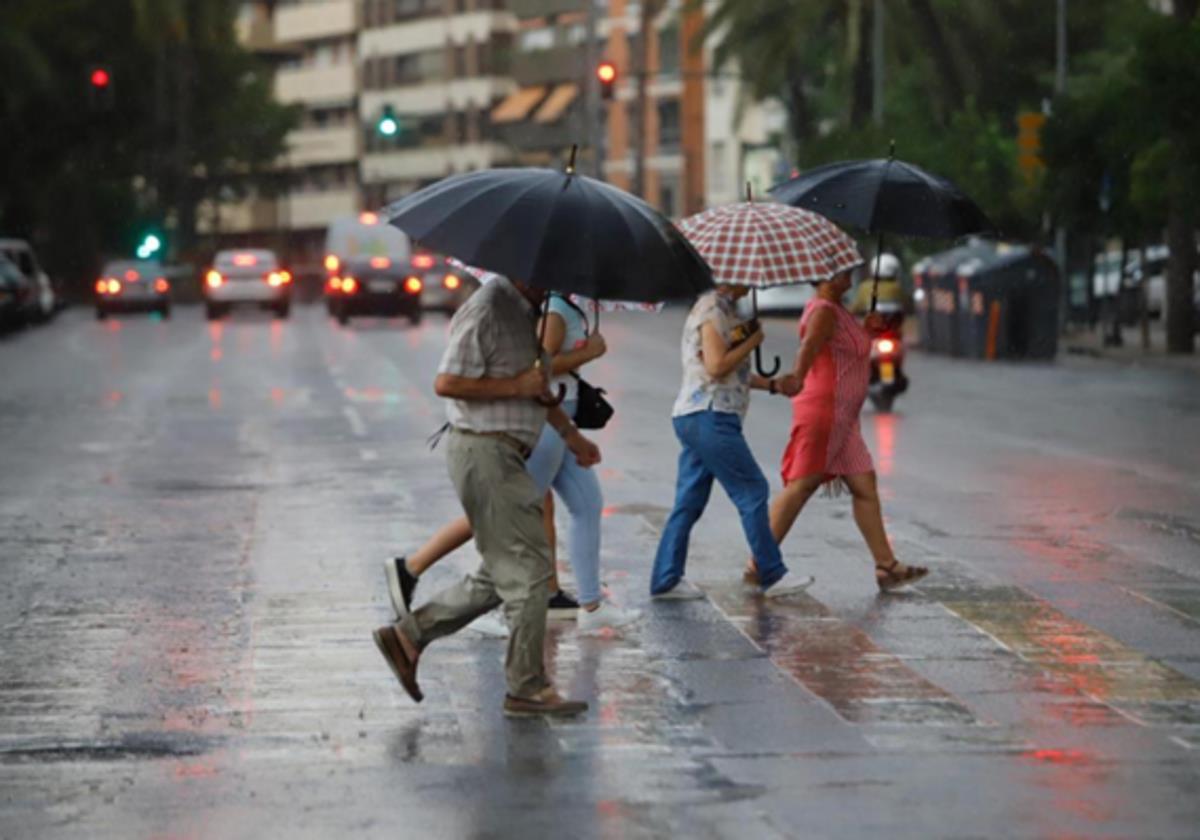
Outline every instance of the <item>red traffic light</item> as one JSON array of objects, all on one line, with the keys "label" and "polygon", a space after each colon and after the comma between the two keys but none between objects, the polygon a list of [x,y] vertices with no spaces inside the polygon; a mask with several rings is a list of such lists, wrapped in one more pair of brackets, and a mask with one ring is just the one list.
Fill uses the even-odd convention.
[{"label": "red traffic light", "polygon": [[105,68],[94,68],[90,75],[90,81],[93,87],[98,88],[107,88],[111,81],[111,73]]},{"label": "red traffic light", "polygon": [[606,61],[599,64],[596,69],[597,78],[604,84],[609,85],[615,81],[617,76],[617,70],[614,64]]}]

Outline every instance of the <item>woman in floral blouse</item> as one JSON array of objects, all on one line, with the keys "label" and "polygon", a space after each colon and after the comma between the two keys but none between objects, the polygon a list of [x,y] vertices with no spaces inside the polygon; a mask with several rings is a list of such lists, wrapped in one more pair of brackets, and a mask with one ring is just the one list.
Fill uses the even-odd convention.
[{"label": "woman in floral blouse", "polygon": [[769,526],[768,511],[769,487],[743,436],[742,421],[748,408],[751,387],[790,397],[798,383],[792,376],[769,380],[751,373],[749,356],[764,338],[757,323],[739,324],[734,302],[748,292],[746,287],[722,285],[698,298],[686,321],[682,340],[683,382],[673,410],[673,424],[682,448],[679,460],[675,503],[658,547],[651,582],[651,596],[660,599],[687,599],[704,597],[702,590],[684,579],[689,534],[707,504],[714,478],[719,481],[737,508],[758,569],[760,586],[769,597],[781,597],[805,590],[813,579],[797,580],[787,570]]}]

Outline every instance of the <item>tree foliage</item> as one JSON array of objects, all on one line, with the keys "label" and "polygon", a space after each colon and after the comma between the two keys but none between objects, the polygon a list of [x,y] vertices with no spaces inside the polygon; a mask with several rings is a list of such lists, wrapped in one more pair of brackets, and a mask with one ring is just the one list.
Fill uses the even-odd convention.
[{"label": "tree foliage", "polygon": [[[268,69],[237,45],[233,30],[236,2],[223,0],[5,0],[0,5],[0,109],[6,130],[0,133],[0,231],[35,238],[52,268],[74,278],[90,276],[95,260],[107,254],[128,254],[141,231],[150,225],[164,231],[176,256],[186,259],[194,236],[196,206],[219,189],[244,192],[267,180],[293,121],[292,112],[273,102]],[[102,64],[112,72],[112,107],[97,108],[88,85],[89,70]]]}]

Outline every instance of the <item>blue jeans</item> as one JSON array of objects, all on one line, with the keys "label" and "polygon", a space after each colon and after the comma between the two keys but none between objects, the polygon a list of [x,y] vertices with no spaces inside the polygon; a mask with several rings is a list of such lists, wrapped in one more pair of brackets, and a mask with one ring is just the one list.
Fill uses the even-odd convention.
[{"label": "blue jeans", "polygon": [[739,512],[743,529],[756,563],[761,584],[764,589],[779,581],[787,572],[777,543],[770,529],[768,511],[769,485],[744,439],[740,417],[735,414],[707,410],[674,418],[675,432],[683,448],[679,458],[674,508],[665,526],[656,555],[651,580],[651,594],[658,594],[672,589],[684,575],[690,531],[703,512],[709,499],[714,478],[720,483]]},{"label": "blue jeans", "polygon": [[[585,605],[597,602],[601,597],[599,574],[600,544],[600,524],[603,502],[600,486],[594,469],[581,467],[558,433],[547,423],[544,427],[537,443],[527,462],[527,469],[541,493],[552,487],[565,504],[570,515],[568,542],[569,558],[575,575],[579,602]],[[563,410],[570,416],[574,414],[575,405],[573,401],[563,403]]]}]

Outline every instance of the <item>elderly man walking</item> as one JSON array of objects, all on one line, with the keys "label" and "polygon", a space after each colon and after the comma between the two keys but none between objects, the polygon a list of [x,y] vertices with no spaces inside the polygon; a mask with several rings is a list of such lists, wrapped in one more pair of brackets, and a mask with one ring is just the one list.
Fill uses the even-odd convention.
[{"label": "elderly man walking", "polygon": [[543,499],[524,463],[547,420],[559,433],[581,465],[590,467],[601,460],[597,446],[584,437],[560,408],[548,408],[547,376],[534,328],[544,292],[520,282],[499,278],[481,287],[458,311],[451,322],[450,339],[435,380],[435,392],[448,401],[448,468],[453,485],[470,522],[483,563],[461,581],[433,596],[425,605],[374,631],[375,642],[403,687],[416,703],[423,699],[416,677],[420,654],[433,640],[453,633],[501,604],[511,629],[506,658],[507,693],[503,710],[508,716],[571,715],[585,712],[587,703],[562,699],[546,677],[543,652],[547,612],[547,584],[553,570],[542,515]]}]

